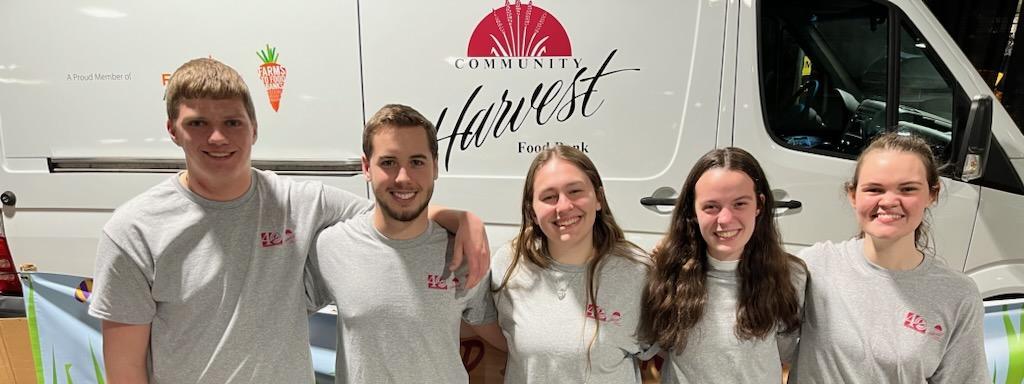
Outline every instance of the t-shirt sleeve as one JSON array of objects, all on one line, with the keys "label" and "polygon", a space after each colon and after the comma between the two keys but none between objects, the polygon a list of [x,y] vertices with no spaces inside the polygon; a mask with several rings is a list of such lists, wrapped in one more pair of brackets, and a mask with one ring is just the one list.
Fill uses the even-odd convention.
[{"label": "t-shirt sleeve", "polygon": [[307,311],[311,313],[315,312],[333,302],[318,266],[318,258],[317,245],[319,237],[317,235],[309,251],[309,255],[306,260],[303,275],[303,282],[305,290]]},{"label": "t-shirt sleeve", "polygon": [[471,289],[467,296],[468,301],[462,315],[464,321],[471,325],[482,325],[492,323],[497,321],[497,311],[493,299],[491,288],[492,273],[490,271],[475,287]]},{"label": "t-shirt sleeve", "polygon": [[118,244],[104,231],[99,239],[92,299],[88,312],[92,316],[100,319],[129,324],[150,324],[156,313],[156,303],[153,297],[151,284],[142,265]]},{"label": "t-shirt sleeve", "polygon": [[992,379],[987,370],[988,366],[984,346],[984,306],[979,293],[971,282],[971,292],[958,309],[956,325],[950,334],[950,340],[937,369],[928,382],[933,384],[974,383],[982,383]]},{"label": "t-shirt sleeve", "polygon": [[[808,272],[803,264],[794,261],[790,263],[791,271],[791,279],[797,297],[798,315],[801,320],[803,319],[804,303],[806,295]],[[791,332],[785,333],[779,332],[776,336],[776,340],[780,358],[783,363],[792,363],[796,357],[797,350],[800,334],[799,327]]]},{"label": "t-shirt sleeve", "polygon": [[320,226],[321,229],[334,223],[346,221],[372,209],[373,203],[369,200],[344,190],[332,186],[322,185],[322,191],[321,202],[322,222]]}]

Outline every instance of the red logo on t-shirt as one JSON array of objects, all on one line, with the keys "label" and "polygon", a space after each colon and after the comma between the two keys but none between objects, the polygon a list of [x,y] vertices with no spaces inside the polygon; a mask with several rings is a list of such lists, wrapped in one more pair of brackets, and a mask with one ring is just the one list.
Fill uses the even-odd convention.
[{"label": "red logo on t-shirt", "polygon": [[265,248],[268,247],[276,246],[295,241],[295,235],[293,230],[289,229],[285,229],[283,237],[279,232],[261,232],[260,235],[261,246]]},{"label": "red logo on t-shirt", "polygon": [[935,324],[931,327],[923,316],[909,310],[904,316],[903,326],[917,333],[928,336],[936,340],[941,340],[944,336],[944,327],[940,324]]},{"label": "red logo on t-shirt", "polygon": [[428,274],[427,277],[427,288],[432,289],[443,290],[447,290],[448,286],[446,280],[439,275]]},{"label": "red logo on t-shirt", "polygon": [[439,290],[458,289],[462,288],[462,281],[457,277],[452,277],[450,283],[443,277],[439,275],[427,274],[427,288]]},{"label": "red logo on t-shirt", "polygon": [[928,326],[925,319],[921,316],[913,312],[908,311],[904,318],[904,326],[907,328],[919,333],[924,334]]},{"label": "red logo on t-shirt", "polygon": [[612,323],[618,325],[619,325],[622,315],[620,311],[613,311],[610,316],[608,316],[605,309],[599,306],[592,304],[588,304],[585,316],[599,321]]}]

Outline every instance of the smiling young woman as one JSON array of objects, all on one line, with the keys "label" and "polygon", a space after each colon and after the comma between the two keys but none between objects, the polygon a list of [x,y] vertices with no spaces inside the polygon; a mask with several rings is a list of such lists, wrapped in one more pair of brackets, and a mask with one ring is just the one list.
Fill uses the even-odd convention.
[{"label": "smiling young woman", "polygon": [[982,383],[988,380],[983,334],[983,305],[977,286],[965,275],[948,267],[930,252],[926,219],[928,208],[938,200],[941,185],[937,167],[927,142],[913,136],[890,133],[877,138],[860,156],[852,179],[845,187],[861,232],[855,239],[837,243],[819,243],[800,252],[812,277],[808,284],[804,319],[797,360],[791,378],[798,382],[889,382]]},{"label": "smiling young woman", "polygon": [[650,351],[636,339],[637,327],[640,317],[640,299],[650,260],[639,247],[626,240],[608,205],[600,176],[591,160],[579,150],[565,146],[557,146],[540,152],[529,168],[524,185],[522,208],[523,224],[518,236],[495,256],[492,266],[492,283],[499,324],[507,340],[509,357],[505,373],[505,383],[549,382],[558,383],[640,383],[639,359],[650,357]]},{"label": "smiling young woman", "polygon": [[763,169],[749,153],[739,148],[730,147],[711,151],[698,160],[685,181],[678,198],[667,234],[652,256],[655,266],[647,282],[641,332],[646,342],[655,343],[668,352],[663,371],[663,383],[729,383],[778,382],[782,374],[782,363],[791,357],[800,325],[799,309],[802,304],[806,272],[801,262],[782,248],[772,208],[766,204],[774,200]]}]

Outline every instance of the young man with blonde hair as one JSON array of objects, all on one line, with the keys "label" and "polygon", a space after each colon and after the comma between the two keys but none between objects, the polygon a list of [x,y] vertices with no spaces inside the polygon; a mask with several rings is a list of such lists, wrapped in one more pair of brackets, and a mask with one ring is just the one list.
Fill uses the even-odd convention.
[{"label": "young man with blonde hair", "polygon": [[[104,356],[109,383],[270,383],[310,382],[314,381],[308,341],[308,308],[303,281],[305,261],[316,234],[330,224],[351,218],[373,207],[362,197],[314,182],[299,182],[251,168],[251,149],[257,137],[257,124],[250,93],[237,71],[213,59],[198,59],[187,62],[173,74],[166,92],[168,135],[184,151],[186,170],[139,195],[117,209],[103,230],[98,250],[94,296],[89,313],[103,320]],[[473,270],[486,269],[487,257],[482,225],[476,217],[448,211],[443,215],[445,224],[470,230]]]}]

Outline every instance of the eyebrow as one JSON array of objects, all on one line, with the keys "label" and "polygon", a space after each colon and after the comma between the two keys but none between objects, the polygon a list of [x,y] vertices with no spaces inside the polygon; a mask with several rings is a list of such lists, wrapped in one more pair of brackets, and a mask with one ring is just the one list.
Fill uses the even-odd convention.
[{"label": "eyebrow", "polygon": [[[919,185],[923,185],[927,184],[921,181],[909,181],[907,182],[903,182],[898,184],[899,186],[916,185],[921,186]],[[866,182],[862,185],[866,187],[879,186],[883,186],[886,184],[874,182]]]},{"label": "eyebrow", "polygon": [[[408,157],[411,159],[425,159],[429,157],[423,154],[415,154]],[[382,160],[385,159],[398,159],[398,156],[392,155],[380,155],[378,158]]]},{"label": "eyebrow", "polygon": [[[754,199],[755,198],[751,195],[744,195],[739,197],[732,200],[732,202],[745,201],[750,200],[748,201],[753,201]],[[696,203],[701,204],[715,203],[719,203],[719,200],[710,199],[708,200],[697,200]]]}]

